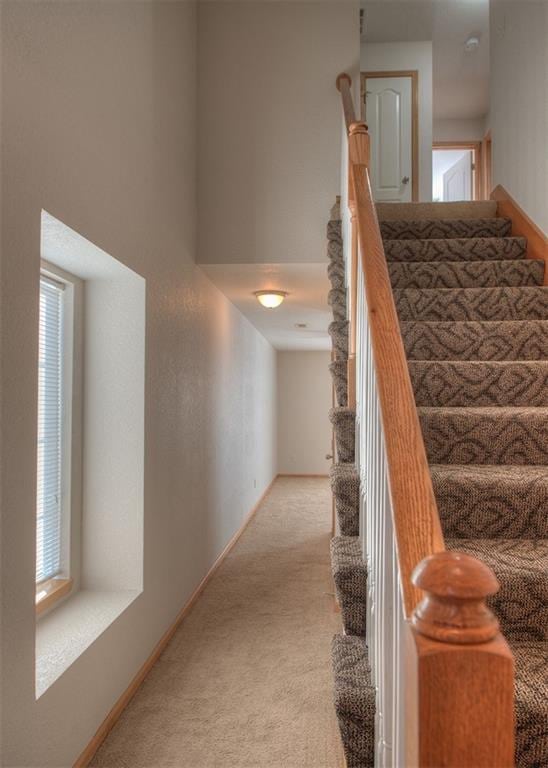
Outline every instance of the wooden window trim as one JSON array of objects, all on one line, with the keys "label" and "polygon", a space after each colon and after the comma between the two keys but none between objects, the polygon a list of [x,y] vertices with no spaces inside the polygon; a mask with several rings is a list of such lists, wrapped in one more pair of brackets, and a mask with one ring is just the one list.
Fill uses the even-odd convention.
[{"label": "wooden window trim", "polygon": [[63,597],[70,593],[73,583],[73,578],[61,578],[55,577],[47,580],[36,585],[36,592],[35,607],[36,615],[39,615],[51,607]]}]

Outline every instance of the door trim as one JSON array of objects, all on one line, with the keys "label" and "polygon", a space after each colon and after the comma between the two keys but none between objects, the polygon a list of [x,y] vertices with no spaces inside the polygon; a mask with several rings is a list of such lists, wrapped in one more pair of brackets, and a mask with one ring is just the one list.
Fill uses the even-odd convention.
[{"label": "door trim", "polygon": [[473,154],[472,158],[473,166],[473,201],[484,199],[488,199],[483,195],[484,185],[484,172],[482,154],[482,143],[479,141],[433,141],[432,150],[441,149],[449,150],[453,149],[457,150],[462,149],[467,150],[471,150]]},{"label": "door trim", "polygon": [[482,182],[482,199],[489,199],[492,191],[492,145],[491,130],[488,130],[481,143],[481,158]]},{"label": "door trim", "polygon": [[365,83],[367,79],[381,78],[407,77],[411,78],[411,88],[412,96],[411,113],[412,117],[411,134],[412,174],[412,202],[419,202],[419,116],[418,107],[419,103],[418,90],[418,79],[419,75],[418,70],[396,70],[394,71],[360,72],[360,105],[361,119],[365,121]]}]

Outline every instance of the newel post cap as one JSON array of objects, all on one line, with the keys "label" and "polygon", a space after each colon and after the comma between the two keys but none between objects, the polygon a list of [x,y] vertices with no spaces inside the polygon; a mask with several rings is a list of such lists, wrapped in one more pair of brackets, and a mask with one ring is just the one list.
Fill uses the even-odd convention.
[{"label": "newel post cap", "polygon": [[412,622],[418,632],[428,637],[442,642],[462,644],[487,642],[495,637],[499,630],[499,622],[486,605],[486,599],[498,591],[500,585],[491,569],[479,560],[469,555],[453,551],[443,551],[427,557],[417,565],[412,574],[412,582],[426,594],[415,609],[412,618]]},{"label": "newel post cap", "polygon": [[344,73],[339,74],[336,79],[336,84],[337,90],[341,91],[341,81],[346,78],[350,87],[352,84],[352,80],[350,76],[346,72],[342,72]]}]

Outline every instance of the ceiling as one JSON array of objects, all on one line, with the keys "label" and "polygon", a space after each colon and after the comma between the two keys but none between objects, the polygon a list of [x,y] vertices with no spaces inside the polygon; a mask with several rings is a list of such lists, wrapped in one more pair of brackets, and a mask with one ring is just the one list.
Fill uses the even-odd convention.
[{"label": "ceiling", "polygon": [[[396,42],[433,40],[433,105],[434,119],[470,119],[484,117],[489,108],[489,0],[361,0],[364,14],[362,42]],[[465,52],[464,43],[471,35],[480,38],[479,48],[473,52]]]},{"label": "ceiling", "polygon": [[[330,285],[327,275],[327,263],[280,263],[276,264],[203,264],[199,266],[221,292],[235,305],[277,350],[330,350],[332,345],[326,329],[333,318],[327,302],[327,297]],[[258,302],[253,291],[271,289],[287,291],[288,295],[280,307],[270,310],[263,308]],[[298,328],[297,324],[305,324],[306,328]]]}]

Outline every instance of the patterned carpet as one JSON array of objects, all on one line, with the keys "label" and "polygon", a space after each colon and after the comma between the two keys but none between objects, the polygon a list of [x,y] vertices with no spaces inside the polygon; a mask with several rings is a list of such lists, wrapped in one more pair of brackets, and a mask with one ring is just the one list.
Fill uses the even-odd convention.
[{"label": "patterned carpet", "polygon": [[248,528],[214,576],[90,765],[100,768],[342,768],[342,756],[332,698],[332,683],[328,660],[333,633],[340,630],[340,620],[334,610],[333,589],[329,571],[329,541],[331,526],[331,500],[327,478],[279,478]]},{"label": "patterned carpet", "polygon": [[[496,203],[469,204],[465,218],[454,214],[460,206],[403,205],[398,219],[398,205],[378,205],[384,245],[431,473],[447,547],[469,553],[486,562],[496,574],[502,588],[490,601],[516,658],[516,767],[521,768],[547,768],[548,756],[548,287],[543,286],[544,262],[526,259],[526,240],[511,236],[511,221],[496,217]],[[360,638],[352,639],[352,647],[339,640],[334,647],[334,668],[345,672],[335,676],[336,699],[347,703],[337,709],[346,755],[357,768],[371,766],[369,740],[357,742],[351,723],[371,728],[373,716],[366,651]],[[357,539],[341,537],[332,544],[332,565],[346,629],[358,635],[356,617],[365,582]],[[347,529],[353,523],[347,501],[343,506],[340,484],[332,487]]]}]

